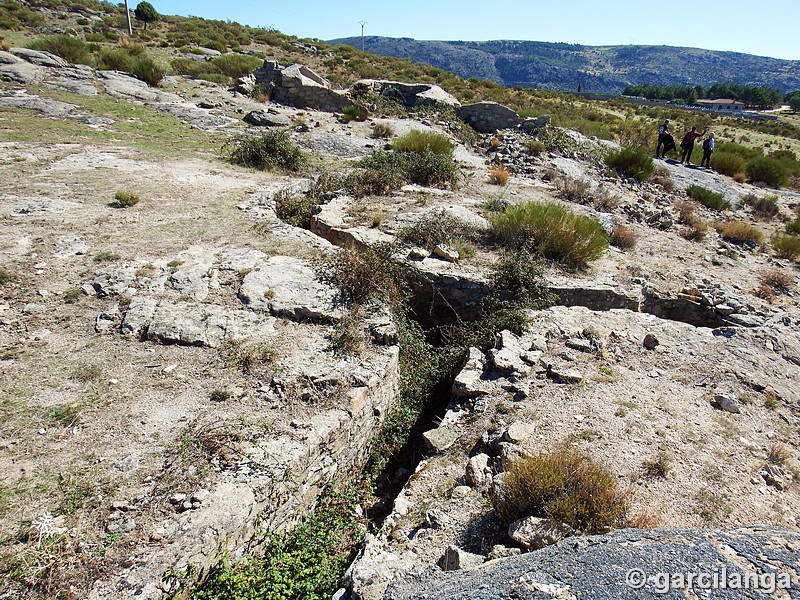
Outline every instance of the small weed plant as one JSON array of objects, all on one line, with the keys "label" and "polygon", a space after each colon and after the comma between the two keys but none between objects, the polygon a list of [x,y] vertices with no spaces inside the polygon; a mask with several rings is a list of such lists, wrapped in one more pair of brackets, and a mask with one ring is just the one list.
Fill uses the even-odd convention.
[{"label": "small weed plant", "polygon": [[567,176],[561,176],[555,180],[555,186],[559,193],[560,197],[566,200],[576,202],[583,202],[588,200],[591,195],[591,184],[586,179]]},{"label": "small weed plant", "polygon": [[670,470],[670,457],[665,453],[662,452],[657,454],[652,460],[646,460],[642,463],[642,467],[646,476],[650,478],[655,478],[666,479],[667,476]]},{"label": "small weed plant", "polygon": [[696,221],[679,231],[679,235],[688,241],[699,242],[704,240],[709,229],[707,224],[701,221]]},{"label": "small weed plant", "polygon": [[786,293],[794,287],[795,283],[795,279],[791,274],[787,273],[780,269],[770,269],[760,274],[760,280],[761,284],[777,292]]},{"label": "small weed plant", "polygon": [[114,199],[113,206],[120,208],[127,208],[135,205],[141,201],[141,199],[138,195],[128,192],[123,191],[119,191],[115,193]]},{"label": "small weed plant", "polygon": [[543,517],[566,523],[578,531],[586,533],[602,533],[612,528],[624,525],[628,502],[626,495],[617,488],[617,479],[614,474],[588,457],[571,448],[561,448],[516,461],[504,475],[499,497],[494,497],[493,502],[499,517],[508,523],[527,516]]}]

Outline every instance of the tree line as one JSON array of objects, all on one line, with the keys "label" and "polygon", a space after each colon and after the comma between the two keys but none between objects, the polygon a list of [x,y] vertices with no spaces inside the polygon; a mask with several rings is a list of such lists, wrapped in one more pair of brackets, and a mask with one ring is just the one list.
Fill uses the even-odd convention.
[{"label": "tree line", "polygon": [[695,104],[698,99],[710,99],[725,98],[739,101],[752,108],[771,108],[787,102],[794,110],[800,110],[800,90],[785,94],[779,90],[761,86],[755,87],[724,83],[716,83],[706,89],[703,85],[685,86],[630,85],[625,88],[623,95],[637,96],[657,100],[681,101],[687,104]]}]

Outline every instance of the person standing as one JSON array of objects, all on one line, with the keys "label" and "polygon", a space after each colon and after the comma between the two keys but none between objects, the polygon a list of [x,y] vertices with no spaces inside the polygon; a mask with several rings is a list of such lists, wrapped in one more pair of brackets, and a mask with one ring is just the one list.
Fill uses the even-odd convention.
[{"label": "person standing", "polygon": [[671,148],[669,148],[671,136],[669,130],[669,125],[670,121],[666,119],[663,124],[658,127],[658,140],[656,154],[656,158],[664,158],[666,153]]},{"label": "person standing", "polygon": [[702,134],[697,132],[697,128],[693,126],[690,131],[686,133],[680,145],[684,149],[679,163],[684,163],[684,159],[687,165],[691,165],[690,160],[692,152],[694,148],[694,144],[697,139],[703,137],[708,130],[707,127]]},{"label": "person standing", "polygon": [[715,142],[714,135],[713,131],[707,135],[709,136],[703,141],[702,147],[703,151],[703,157],[700,166],[710,168],[710,157],[714,150]]}]

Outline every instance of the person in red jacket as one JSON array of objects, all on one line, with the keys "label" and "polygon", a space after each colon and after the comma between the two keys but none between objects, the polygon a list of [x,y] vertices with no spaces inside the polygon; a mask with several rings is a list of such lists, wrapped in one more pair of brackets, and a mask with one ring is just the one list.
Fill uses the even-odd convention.
[{"label": "person in red jacket", "polygon": [[681,164],[685,160],[687,165],[691,164],[690,161],[691,155],[694,148],[694,144],[697,139],[703,137],[708,130],[707,127],[702,134],[698,132],[696,127],[692,127],[690,131],[686,133],[680,145],[683,150],[680,162]]}]

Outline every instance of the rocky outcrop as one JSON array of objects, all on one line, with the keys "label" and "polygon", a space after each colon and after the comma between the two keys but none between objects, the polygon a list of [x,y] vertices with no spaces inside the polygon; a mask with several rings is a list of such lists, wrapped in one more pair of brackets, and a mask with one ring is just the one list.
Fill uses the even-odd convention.
[{"label": "rocky outcrop", "polygon": [[[421,578],[396,581],[385,594],[384,600],[409,600],[423,598],[430,600],[507,600],[511,598],[529,600],[594,598],[600,600],[617,600],[621,598],[653,599],[684,596],[681,588],[690,588],[699,597],[712,597],[724,600],[779,597],[775,593],[794,598],[800,596],[800,586],[795,575],[799,567],[800,533],[781,529],[749,528],[728,531],[664,528],[647,530],[623,530],[604,535],[568,539],[542,550],[485,563],[476,569],[449,573],[433,572]],[[705,574],[687,585],[686,577],[691,574]],[[671,581],[662,574],[677,574]]]},{"label": "rocky outcrop", "polygon": [[405,106],[412,107],[441,104],[449,106],[461,106],[459,101],[440,87],[432,84],[417,84],[386,80],[378,80],[364,79],[356,82],[352,87],[352,92],[370,91],[378,94],[388,99],[396,101]]},{"label": "rocky outcrop", "polygon": [[495,102],[486,101],[463,106],[457,109],[458,116],[480,133],[493,133],[499,130],[513,127],[521,123],[522,119],[514,110]]}]

